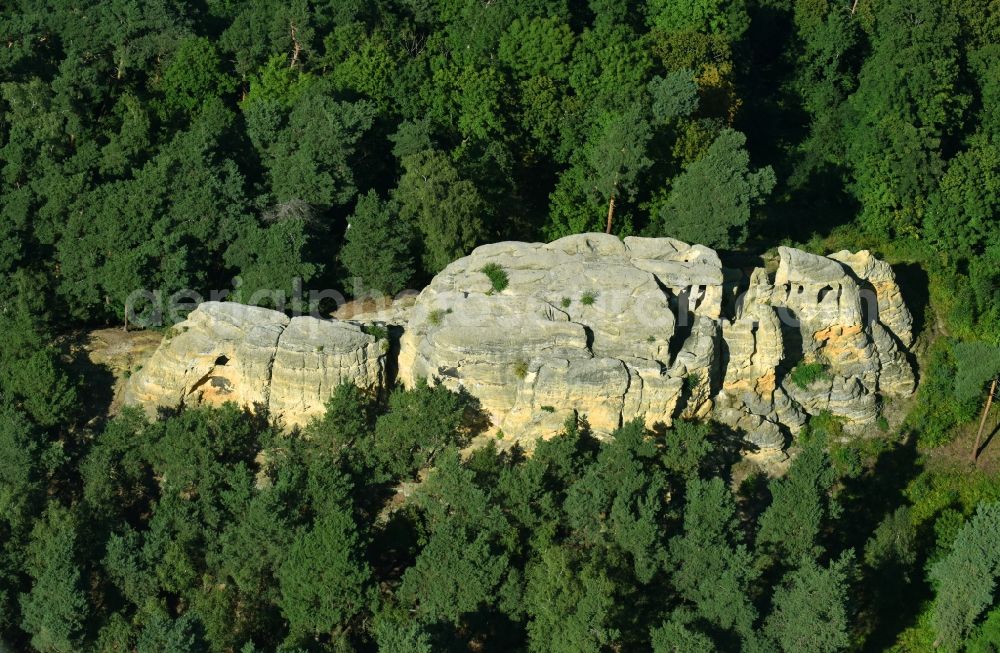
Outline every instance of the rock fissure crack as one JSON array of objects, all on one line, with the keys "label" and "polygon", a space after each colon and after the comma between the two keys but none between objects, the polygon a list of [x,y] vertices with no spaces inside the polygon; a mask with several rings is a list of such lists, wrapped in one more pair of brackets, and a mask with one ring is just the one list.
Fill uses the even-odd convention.
[{"label": "rock fissure crack", "polygon": [[275,342],[275,346],[272,351],[266,366],[263,396],[263,405],[268,407],[270,412],[270,402],[274,364],[277,353],[281,345],[281,339],[287,329],[287,324],[281,326]]}]

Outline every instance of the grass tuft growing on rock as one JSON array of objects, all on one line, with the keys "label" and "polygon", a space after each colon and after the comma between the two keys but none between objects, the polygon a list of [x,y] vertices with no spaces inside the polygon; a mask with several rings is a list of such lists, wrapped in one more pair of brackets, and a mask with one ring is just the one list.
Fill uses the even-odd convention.
[{"label": "grass tuft growing on rock", "polygon": [[501,292],[509,285],[509,277],[505,270],[497,263],[489,263],[479,270],[486,275],[489,279],[495,292]]},{"label": "grass tuft growing on rock", "polygon": [[444,317],[447,313],[447,311],[440,309],[436,309],[431,311],[428,315],[428,321],[431,325],[435,326],[439,326],[442,322]]},{"label": "grass tuft growing on rock", "polygon": [[581,303],[585,306],[590,306],[594,304],[597,296],[595,292],[589,291],[582,294]]},{"label": "grass tuft growing on rock", "polygon": [[528,370],[528,363],[522,359],[515,362],[513,366],[513,371],[515,376],[519,379],[523,379],[527,376]]},{"label": "grass tuft growing on rock", "polygon": [[565,309],[566,308],[567,308],[571,305],[572,301],[569,297],[563,297],[560,302],[561,307]]}]

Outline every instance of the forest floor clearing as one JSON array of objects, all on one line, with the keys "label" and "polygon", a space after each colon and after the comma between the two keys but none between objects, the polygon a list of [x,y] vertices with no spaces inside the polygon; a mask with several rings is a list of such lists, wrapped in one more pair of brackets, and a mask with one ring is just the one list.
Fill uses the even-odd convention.
[{"label": "forest floor clearing", "polygon": [[340,320],[375,321],[387,322],[391,324],[404,325],[408,318],[408,309],[412,307],[416,300],[418,293],[414,291],[408,291],[395,297],[364,297],[345,302],[330,314],[331,318]]},{"label": "forest floor clearing", "polygon": [[[971,458],[972,449],[977,435],[980,414],[976,420],[955,429],[956,438],[948,444],[926,451],[927,467],[939,471],[971,471],[974,467]],[[987,417],[980,445],[980,452],[975,469],[988,474],[1000,474],[1000,409],[994,401],[994,406]]]}]

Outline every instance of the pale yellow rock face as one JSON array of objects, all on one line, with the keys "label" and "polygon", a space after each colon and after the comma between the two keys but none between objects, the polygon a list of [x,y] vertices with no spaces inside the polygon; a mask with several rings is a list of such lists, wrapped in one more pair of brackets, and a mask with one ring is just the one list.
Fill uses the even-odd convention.
[{"label": "pale yellow rock face", "polygon": [[[769,312],[774,310],[784,342],[777,369],[775,395],[770,407],[753,397],[767,398],[766,387],[758,386],[742,396],[736,391],[745,389],[747,372],[726,375],[726,389],[743,400],[743,410],[788,427],[793,434],[804,422],[806,416],[826,411],[844,419],[850,428],[872,423],[879,414],[878,394],[904,396],[912,393],[915,386],[914,372],[900,345],[903,340],[912,341],[910,314],[903,303],[890,266],[864,251],[854,254],[844,251],[826,258],[781,246],[779,266],[772,283],[762,269],[755,271],[735,323],[723,332],[732,334],[730,350],[742,353],[748,350],[746,327],[738,328],[750,315],[758,341],[777,343]],[[823,362],[828,373],[804,389],[791,382],[787,375],[797,363]],[[775,356],[772,350],[764,367],[772,364]]]},{"label": "pale yellow rock face", "polygon": [[292,319],[279,338],[273,362],[271,376],[271,389],[268,406],[272,414],[281,416],[287,426],[303,426],[311,419],[324,413],[326,403],[338,385],[347,382],[368,390],[378,390],[384,385],[385,359],[388,349],[388,340],[377,341],[353,323],[321,320],[303,316]]},{"label": "pale yellow rock face", "polygon": [[214,404],[232,401],[242,405],[268,405],[270,393],[270,368],[279,337],[289,322],[289,317],[275,311],[232,303],[208,302],[192,312],[187,320],[173,327],[149,362],[129,379],[124,395],[125,402],[140,404],[154,411],[158,407],[175,407],[187,405]]},{"label": "pale yellow rock face", "polygon": [[193,311],[185,321],[175,326],[146,365],[129,379],[124,392],[125,402],[144,406],[151,414],[158,408],[219,404],[230,402],[250,408],[264,408],[287,427],[301,426],[313,417],[323,414],[326,401],[341,382],[350,382],[373,391],[383,387],[387,341],[378,341],[353,323],[327,321],[309,317],[290,318],[276,311],[226,302],[206,302]]},{"label": "pale yellow rock face", "polygon": [[[265,407],[287,427],[300,426],[323,413],[325,402],[340,383],[348,382],[373,391],[386,391],[386,369],[395,367],[400,384],[410,387],[423,380],[474,396],[494,430],[529,448],[536,439],[560,433],[567,418],[585,419],[594,433],[605,436],[627,421],[642,417],[649,426],[681,418],[713,418],[740,431],[755,450],[780,451],[811,416],[827,410],[853,427],[864,427],[878,416],[880,395],[909,395],[916,385],[905,347],[912,342],[912,321],[890,267],[867,252],[841,252],[826,258],[782,246],[777,271],[772,277],[761,267],[746,279],[740,270],[724,270],[714,250],[668,238],[619,238],[602,234],[581,234],[546,244],[509,242],[486,245],[446,267],[413,301],[369,314],[368,319],[389,320],[401,334],[397,349],[365,333],[357,322],[288,317],[273,311],[227,303],[205,303],[175,328],[143,370],[130,379],[124,399],[150,409],[234,401],[241,405]],[[822,361],[828,373],[802,389],[789,378],[797,364]],[[507,286],[497,291],[482,269],[489,264],[498,265],[508,277]]]},{"label": "pale yellow rock face", "polygon": [[858,285],[846,274],[842,265],[831,259],[786,247],[779,247],[780,262],[774,282],[771,304],[785,309],[801,322],[823,328],[834,325],[845,326],[862,325],[862,317]]},{"label": "pale yellow rock face", "polygon": [[773,296],[773,290],[763,269],[757,269],[751,276],[750,284],[738,307],[733,321],[723,320],[722,335],[727,352],[722,381],[722,389],[715,416],[720,421],[745,432],[748,440],[759,449],[781,449],[786,441],[782,427],[796,431],[805,423],[805,415],[792,404],[783,389],[778,384],[778,369],[785,356],[785,341],[778,312],[769,304]]},{"label": "pale yellow rock face", "polygon": [[845,249],[828,257],[844,264],[855,277],[876,293],[875,310],[871,310],[870,298],[864,298],[868,303],[870,313],[875,313],[870,318],[880,323],[905,347],[909,347],[913,344],[912,317],[904,302],[892,268],[886,263],[877,259],[866,249],[853,254]]},{"label": "pale yellow rock face", "polygon": [[[600,233],[567,237],[549,244],[501,243],[484,246],[445,268],[419,296],[407,323],[399,358],[400,380],[409,387],[422,377],[456,390],[462,388],[478,398],[496,428],[515,439],[541,437],[560,431],[568,415],[584,417],[595,434],[608,434],[630,418],[643,416],[649,424],[674,420],[687,382],[693,399],[684,406],[690,416],[703,416],[711,412],[711,369],[715,364],[716,319],[721,311],[722,268],[715,251],[670,239],[618,238]],[[482,270],[488,264],[500,265],[509,278],[508,286],[497,293]]]}]

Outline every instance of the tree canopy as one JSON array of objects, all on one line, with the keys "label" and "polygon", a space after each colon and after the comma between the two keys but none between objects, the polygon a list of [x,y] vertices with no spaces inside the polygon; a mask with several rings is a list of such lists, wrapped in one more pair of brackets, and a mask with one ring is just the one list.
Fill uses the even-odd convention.
[{"label": "tree canopy", "polygon": [[[601,651],[998,650],[996,466],[949,468],[948,443],[966,436],[1000,364],[1000,11],[995,0],[629,0],[167,1],[20,2],[0,6],[0,549],[0,639],[15,650],[60,651]],[[239,406],[166,411],[156,419],[116,406],[108,367],[86,358],[87,332],[123,326],[130,309],[154,312],[180,293],[275,305],[301,288],[334,289],[353,297],[418,289],[455,259],[488,242],[550,239],[610,227],[611,234],[673,237],[719,248],[728,268],[766,265],[768,251],[785,243],[820,252],[869,249],[892,264],[919,328],[920,389],[905,418],[883,405],[886,432],[857,437],[816,417],[793,439],[792,460],[769,479],[733,461],[741,436],[712,423],[627,424],[601,440],[575,419],[527,453],[507,439],[484,434],[476,403],[433,382],[371,398],[352,386],[336,390],[324,417],[291,434]]]}]

